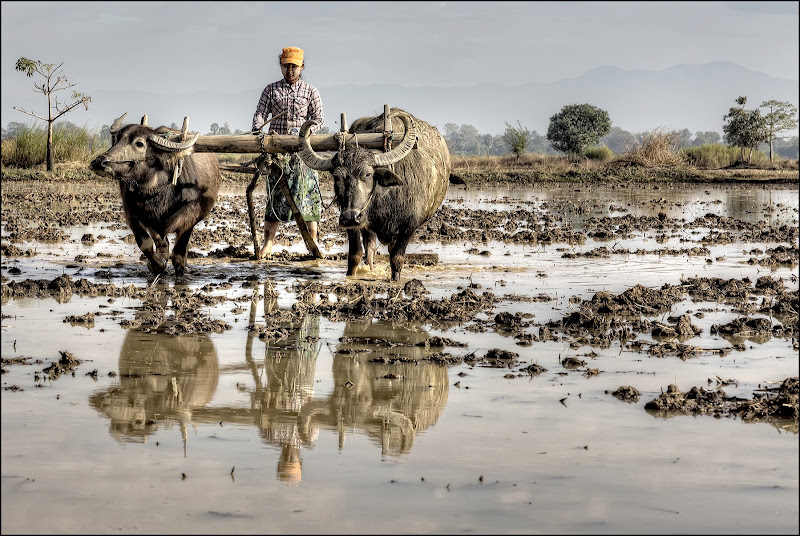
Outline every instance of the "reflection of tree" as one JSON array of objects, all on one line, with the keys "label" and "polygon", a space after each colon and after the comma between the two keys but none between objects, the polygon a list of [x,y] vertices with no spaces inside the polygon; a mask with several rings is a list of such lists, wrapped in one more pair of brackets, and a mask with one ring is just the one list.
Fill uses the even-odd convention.
[{"label": "reflection of tree", "polygon": [[186,440],[186,426],[192,419],[192,411],[209,403],[215,394],[218,380],[218,360],[216,350],[210,338],[204,334],[177,337],[158,333],[146,333],[139,331],[128,331],[120,351],[119,364],[119,383],[105,391],[92,394],[89,399],[90,405],[103,414],[111,418],[110,432],[118,441],[143,441],[159,427],[179,422],[184,440]]},{"label": "reflection of tree", "polygon": [[326,399],[305,405],[301,411],[300,430],[302,439],[306,441],[314,426],[327,426],[339,432],[339,449],[344,447],[346,428],[359,428],[381,445],[382,455],[398,456],[409,452],[417,433],[435,424],[445,407],[448,395],[447,367],[420,362],[429,351],[422,344],[429,338],[426,332],[406,326],[396,326],[388,322],[348,322],[333,360],[334,392]]}]

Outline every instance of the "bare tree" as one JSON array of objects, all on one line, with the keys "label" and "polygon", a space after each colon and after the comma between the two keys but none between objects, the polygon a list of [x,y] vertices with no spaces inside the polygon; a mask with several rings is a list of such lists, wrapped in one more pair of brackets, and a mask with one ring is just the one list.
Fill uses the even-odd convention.
[{"label": "bare tree", "polygon": [[21,56],[17,61],[15,69],[26,74],[27,78],[37,74],[45,79],[40,83],[34,83],[34,91],[39,92],[47,96],[48,104],[47,118],[21,108],[12,107],[16,110],[47,122],[47,157],[46,161],[47,171],[52,171],[54,167],[53,138],[53,122],[82,103],[88,111],[88,103],[91,102],[91,97],[75,91],[71,94],[71,101],[68,105],[59,101],[58,96],[53,93],[75,87],[76,83],[70,83],[68,79],[60,73],[63,63],[57,65],[44,63],[39,60],[30,60]]}]

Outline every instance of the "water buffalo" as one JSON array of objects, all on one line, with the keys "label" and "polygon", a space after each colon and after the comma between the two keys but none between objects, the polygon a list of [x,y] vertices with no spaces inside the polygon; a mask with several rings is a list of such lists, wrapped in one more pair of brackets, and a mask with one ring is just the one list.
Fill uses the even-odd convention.
[{"label": "water buffalo", "polygon": [[220,182],[220,172],[217,156],[212,153],[193,154],[192,149],[199,133],[185,141],[177,141],[182,132],[165,127],[152,128],[146,125],[146,115],[140,124],[122,125],[124,114],[111,125],[112,147],[89,165],[96,174],[116,179],[119,183],[124,215],[138,246],[147,258],[149,270],[156,275],[165,272],[169,253],[168,234],[175,233],[176,237],[172,253],[172,263],[177,277],[185,273],[188,244],[194,227],[210,213],[216,201]]},{"label": "water buffalo", "polygon": [[[449,182],[459,183],[458,179],[451,176],[450,154],[445,141],[436,128],[399,109],[390,114],[393,131],[404,135],[402,141],[389,152],[376,154],[354,143],[328,157],[315,153],[308,138],[309,129],[314,123],[308,120],[301,129],[301,147],[299,154],[305,163],[312,169],[330,171],[334,180],[335,199],[340,211],[339,225],[347,230],[349,247],[347,275],[353,275],[366,250],[366,260],[371,270],[378,239],[389,248],[392,281],[399,280],[404,261],[405,252],[414,232],[429,219],[442,204]],[[348,130],[351,134],[383,132],[385,116],[381,115],[357,119]]]}]

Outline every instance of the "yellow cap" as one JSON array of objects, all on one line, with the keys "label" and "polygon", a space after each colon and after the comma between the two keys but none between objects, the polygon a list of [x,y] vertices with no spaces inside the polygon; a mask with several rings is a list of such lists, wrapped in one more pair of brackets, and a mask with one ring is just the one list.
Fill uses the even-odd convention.
[{"label": "yellow cap", "polygon": [[304,65],[303,58],[304,52],[302,49],[295,47],[287,47],[282,49],[282,53],[280,59],[281,64],[291,63],[300,66]]}]

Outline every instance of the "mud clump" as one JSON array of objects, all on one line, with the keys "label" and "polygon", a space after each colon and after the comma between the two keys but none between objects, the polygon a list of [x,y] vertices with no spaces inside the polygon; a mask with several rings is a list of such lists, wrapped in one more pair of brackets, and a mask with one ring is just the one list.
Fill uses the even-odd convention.
[{"label": "mud clump", "polygon": [[74,326],[75,325],[84,325],[88,327],[94,326],[95,316],[93,313],[87,313],[83,315],[70,315],[66,317],[63,321],[65,323],[69,323]]},{"label": "mud clump", "polygon": [[668,385],[667,392],[645,404],[645,409],[659,416],[686,415],[713,415],[717,417],[728,417],[738,415],[746,421],[774,418],[793,419],[796,423],[800,414],[798,410],[798,395],[800,391],[798,377],[791,377],[784,380],[779,388],[767,389],[754,393],[751,400],[727,396],[722,389],[707,390],[702,387],[692,387],[689,392],[683,394],[675,384]]},{"label": "mud clump", "polygon": [[678,318],[674,325],[670,325],[657,322],[654,323],[654,327],[651,333],[652,337],[666,337],[670,338],[677,337],[683,339],[691,338],[702,333],[703,330],[692,324],[689,315],[684,314]]},{"label": "mud clump", "polygon": [[[638,402],[642,394],[635,388],[631,386],[621,386],[616,390],[610,393],[610,394],[618,399],[629,403],[633,403]],[[604,391],[608,394],[610,391]]]},{"label": "mud clump", "polygon": [[566,369],[573,370],[577,369],[586,365],[586,361],[580,359],[576,357],[566,357],[561,361],[561,365]]},{"label": "mud clump", "polygon": [[0,247],[0,253],[4,257],[31,257],[37,254],[30,248],[24,251],[18,247],[12,244],[7,244],[3,243]]},{"label": "mud clump", "polygon": [[498,349],[490,349],[484,357],[484,361],[487,366],[495,368],[511,368],[515,365],[519,358],[519,354],[516,353]]},{"label": "mud clump", "polygon": [[523,368],[519,370],[522,372],[525,372],[533,376],[535,376],[547,371],[548,369],[542,366],[537,363],[535,363]]},{"label": "mud clump", "polygon": [[42,372],[48,375],[50,380],[57,380],[61,375],[69,373],[73,375],[75,370],[82,362],[82,361],[74,357],[73,353],[66,351],[60,351],[61,356],[58,361],[51,363],[51,365],[43,369]]}]

